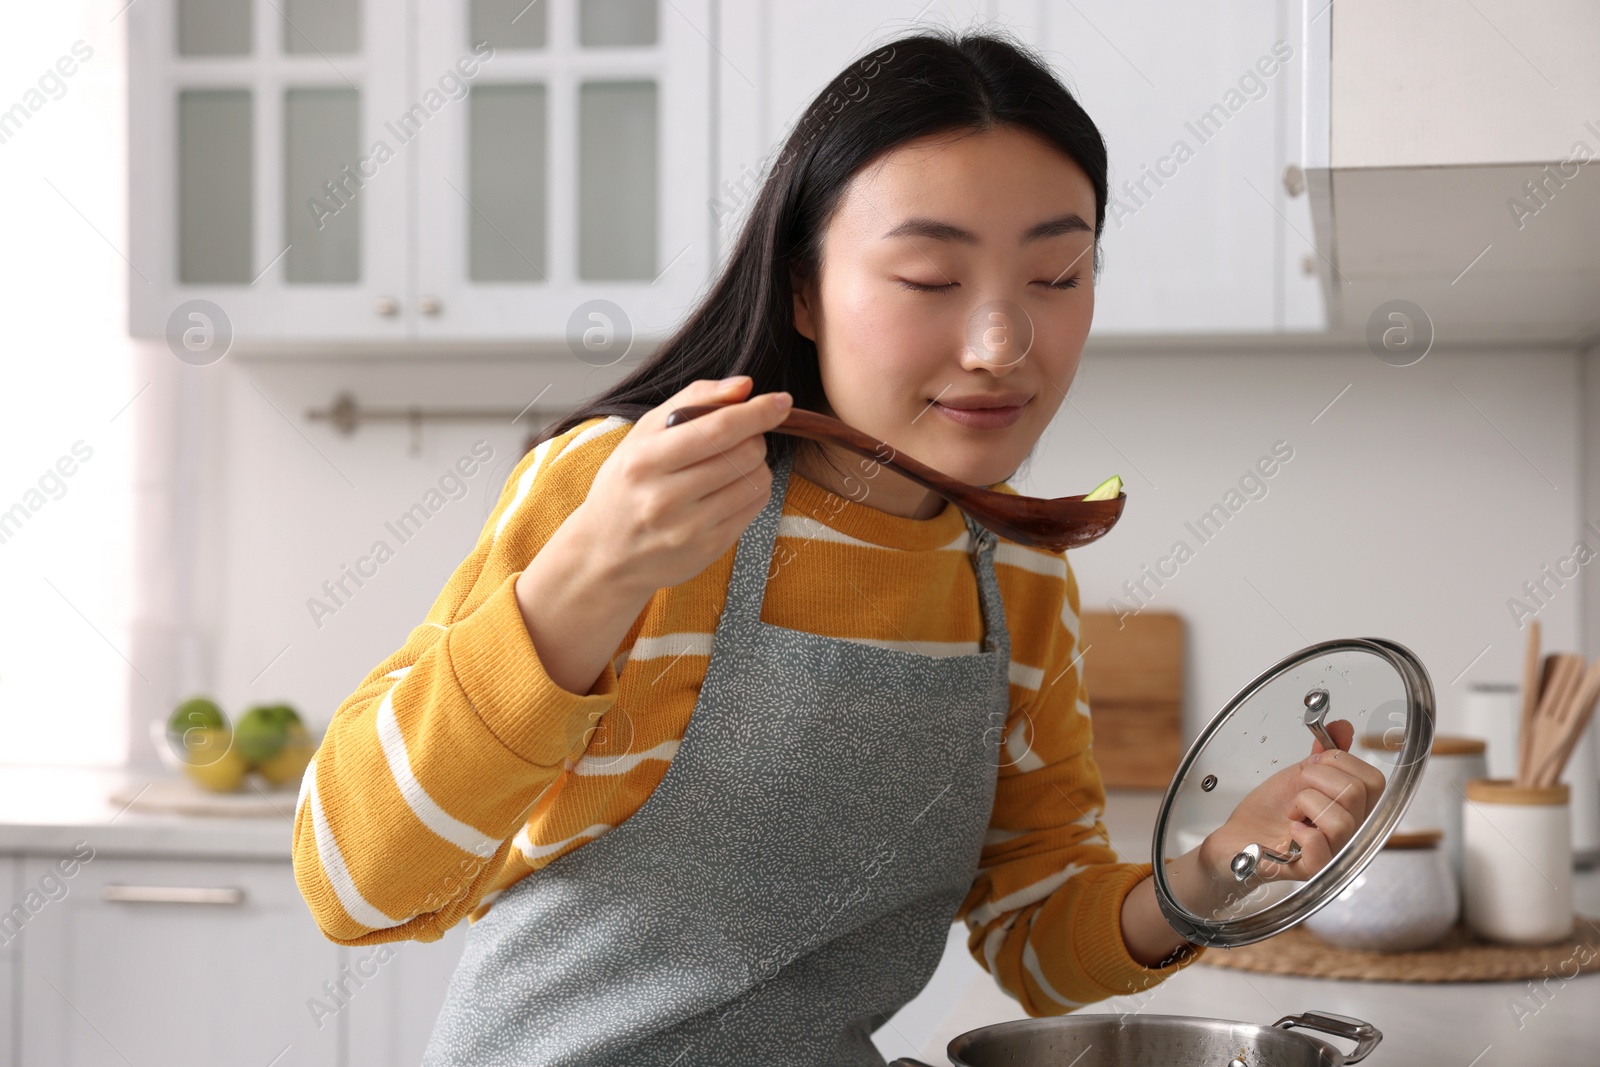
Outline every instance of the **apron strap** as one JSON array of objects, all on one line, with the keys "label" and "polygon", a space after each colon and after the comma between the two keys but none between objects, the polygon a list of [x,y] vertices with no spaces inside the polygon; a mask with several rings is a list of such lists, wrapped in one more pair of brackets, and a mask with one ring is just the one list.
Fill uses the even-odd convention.
[{"label": "apron strap", "polygon": [[738,542],[724,610],[717,634],[719,641],[730,623],[738,622],[743,630],[753,628],[759,620],[767,582],[774,556],[773,551],[793,463],[793,449],[772,464],[772,490],[768,503],[746,529]]}]

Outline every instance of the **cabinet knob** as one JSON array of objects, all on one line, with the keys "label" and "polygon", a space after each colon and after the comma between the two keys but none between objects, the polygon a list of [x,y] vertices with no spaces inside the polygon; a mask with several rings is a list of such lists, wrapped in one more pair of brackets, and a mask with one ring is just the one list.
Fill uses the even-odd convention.
[{"label": "cabinet knob", "polygon": [[423,315],[436,316],[442,311],[442,303],[438,297],[430,295],[425,295],[418,298],[418,309]]},{"label": "cabinet knob", "polygon": [[400,308],[399,303],[395,298],[388,296],[379,296],[375,302],[375,312],[381,316],[390,317],[398,314]]},{"label": "cabinet knob", "polygon": [[1296,197],[1305,191],[1306,185],[1303,169],[1297,164],[1291,163],[1285,167],[1282,177],[1284,188],[1290,197]]}]

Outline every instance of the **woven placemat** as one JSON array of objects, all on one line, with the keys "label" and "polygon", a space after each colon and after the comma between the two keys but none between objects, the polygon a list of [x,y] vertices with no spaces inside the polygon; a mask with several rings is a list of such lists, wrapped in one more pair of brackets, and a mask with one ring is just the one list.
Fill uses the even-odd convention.
[{"label": "woven placemat", "polygon": [[1460,922],[1440,943],[1427,949],[1403,952],[1360,951],[1334,946],[1299,926],[1254,944],[1230,948],[1209,948],[1196,962],[1228,969],[1323,978],[1401,982],[1511,981],[1559,974],[1569,978],[1577,973],[1600,970],[1600,920],[1577,914],[1573,933],[1567,940],[1543,946],[1515,946],[1482,942]]}]

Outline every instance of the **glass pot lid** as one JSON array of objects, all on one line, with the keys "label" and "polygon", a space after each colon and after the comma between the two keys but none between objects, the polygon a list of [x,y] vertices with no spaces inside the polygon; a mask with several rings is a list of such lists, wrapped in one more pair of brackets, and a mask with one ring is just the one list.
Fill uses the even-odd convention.
[{"label": "glass pot lid", "polygon": [[[1434,733],[1434,694],[1425,668],[1405,646],[1378,637],[1323,641],[1294,653],[1253,680],[1218,713],[1187,751],[1165,795],[1156,820],[1153,843],[1155,889],[1162,912],[1173,929],[1195,944],[1226,947],[1257,942],[1294,926],[1333,899],[1370,863],[1399,823],[1419,784]],[[1352,747],[1319,770],[1307,761],[1317,739],[1330,751],[1339,738]],[[1354,744],[1363,735],[1382,735],[1388,751],[1374,756]],[[1199,871],[1225,867],[1233,877],[1204,878]]]}]

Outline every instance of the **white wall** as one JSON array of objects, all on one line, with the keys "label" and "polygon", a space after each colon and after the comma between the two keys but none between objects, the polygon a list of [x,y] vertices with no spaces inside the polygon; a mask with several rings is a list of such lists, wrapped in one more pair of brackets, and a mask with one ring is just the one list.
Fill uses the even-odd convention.
[{"label": "white wall", "polygon": [[[1570,353],[1432,353],[1411,368],[1389,367],[1362,349],[1345,353],[1133,355],[1122,352],[1087,355],[1067,407],[1036,454],[1026,484],[1044,496],[1080,491],[1112,473],[1122,473],[1130,500],[1115,533],[1071,557],[1086,608],[1101,608],[1184,538],[1196,553],[1147,603],[1184,614],[1189,626],[1187,729],[1188,738],[1242,686],[1283,656],[1307,644],[1337,637],[1382,636],[1411,647],[1431,673],[1443,724],[1447,725],[1468,682],[1516,679],[1525,637],[1506,606],[1524,582],[1570,551],[1580,523],[1578,357]],[[1185,526],[1223,496],[1280,439],[1294,449],[1260,499],[1248,502],[1203,546]],[[1581,594],[1572,583],[1539,610],[1545,648],[1577,649]]]},{"label": "white wall", "polygon": [[[1127,483],[1128,509],[1112,536],[1071,556],[1087,609],[1103,609],[1122,589],[1184,538],[1196,552],[1148,603],[1184,614],[1189,625],[1187,736],[1258,672],[1305,644],[1336,637],[1373,635],[1397,640],[1417,653],[1431,673],[1445,724],[1468,681],[1516,678],[1524,639],[1506,605],[1542,567],[1569,553],[1580,526],[1580,357],[1574,353],[1432,353],[1412,368],[1393,368],[1360,351],[1141,353],[1090,348],[1069,399],[1020,479],[1026,491],[1052,496],[1080,491],[1117,472]],[[427,426],[422,456],[409,456],[405,427],[365,428],[349,439],[301,417],[349,387],[363,403],[520,406],[554,381],[544,401],[571,401],[604,385],[571,361],[232,363],[224,359],[209,379],[203,543],[218,545],[218,556],[200,560],[198,615],[210,643],[208,682],[230,707],[283,696],[322,723],[377,662],[401,644],[471,546],[525,435],[505,424]],[[495,447],[496,460],[414,540],[401,547],[382,525],[414,501],[480,437]],[[316,627],[305,602],[381,536],[399,551],[343,608]],[[1281,440],[1294,456],[1204,545],[1187,528]],[[1538,611],[1546,648],[1578,648],[1582,593],[1571,583]]]},{"label": "white wall", "polygon": [[[172,693],[210,692],[234,715],[255,703],[289,700],[314,724],[324,724],[370,670],[402,644],[474,543],[533,427],[547,420],[424,424],[415,456],[408,423],[371,423],[347,437],[327,423],[306,419],[307,410],[327,408],[346,389],[365,407],[491,408],[518,411],[542,394],[536,412],[573,404],[633,367],[636,356],[614,368],[593,369],[576,361],[334,358],[241,362],[230,356],[207,368],[186,367],[159,346],[145,353],[170,405],[151,409],[146,444],[159,485],[146,495],[141,521],[147,599],[140,629],[147,659],[167,669]],[[466,494],[442,504],[421,530],[403,540],[385,526],[424,498],[480,440],[493,457],[465,482]],[[336,583],[381,539],[394,554],[358,587],[348,580],[337,601],[322,590],[323,582]],[[177,696],[166,695],[134,709],[136,723],[165,717]],[[147,765],[156,758],[138,726],[130,758]],[[307,603],[314,597],[335,610],[315,617]]]}]

